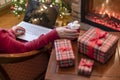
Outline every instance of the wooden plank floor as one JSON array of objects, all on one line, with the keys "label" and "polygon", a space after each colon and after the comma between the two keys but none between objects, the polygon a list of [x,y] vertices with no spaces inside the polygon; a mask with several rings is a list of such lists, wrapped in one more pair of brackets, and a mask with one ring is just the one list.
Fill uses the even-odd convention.
[{"label": "wooden plank floor", "polygon": [[0,28],[3,28],[8,29],[17,24],[21,21],[23,20],[24,15],[21,15],[20,19],[18,19],[18,17],[14,15],[9,13],[8,11],[7,13],[0,15]]}]

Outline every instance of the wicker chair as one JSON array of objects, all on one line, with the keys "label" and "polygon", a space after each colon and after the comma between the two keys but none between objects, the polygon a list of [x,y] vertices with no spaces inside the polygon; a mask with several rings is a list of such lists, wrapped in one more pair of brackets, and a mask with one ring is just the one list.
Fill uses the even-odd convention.
[{"label": "wicker chair", "polygon": [[49,53],[50,49],[46,48],[43,48],[39,50],[36,50],[28,52],[22,53],[17,53],[5,54],[0,53],[0,64],[1,62],[0,69],[0,80],[44,80],[44,77],[46,70],[49,59]]}]

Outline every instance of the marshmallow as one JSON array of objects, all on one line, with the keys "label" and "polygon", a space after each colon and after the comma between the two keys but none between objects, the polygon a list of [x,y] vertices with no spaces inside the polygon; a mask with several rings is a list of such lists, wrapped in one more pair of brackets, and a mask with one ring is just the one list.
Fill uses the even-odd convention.
[{"label": "marshmallow", "polygon": [[70,23],[68,23],[67,27],[71,29],[80,29],[80,25],[78,21],[74,21]]},{"label": "marshmallow", "polygon": [[79,22],[77,21],[72,22],[75,24],[79,24]]}]

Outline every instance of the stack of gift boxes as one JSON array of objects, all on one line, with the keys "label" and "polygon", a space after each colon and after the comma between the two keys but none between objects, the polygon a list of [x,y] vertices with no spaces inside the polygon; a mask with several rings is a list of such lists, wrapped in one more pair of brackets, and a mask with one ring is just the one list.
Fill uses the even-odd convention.
[{"label": "stack of gift boxes", "polygon": [[[116,36],[105,31],[101,30],[97,28],[94,28],[92,27],[81,36],[79,36],[78,41],[78,53],[80,54],[84,54],[88,56],[88,58],[81,58],[79,62],[78,69],[78,74],[81,74],[86,76],[90,76],[93,68],[94,63],[94,59],[96,62],[105,63],[109,60],[112,55],[115,54],[116,49],[118,41],[119,38]],[[67,39],[57,39],[59,40],[55,40],[56,59],[58,64],[58,66],[63,67],[70,67],[75,65],[75,61],[74,50],[73,52],[71,41]]]}]

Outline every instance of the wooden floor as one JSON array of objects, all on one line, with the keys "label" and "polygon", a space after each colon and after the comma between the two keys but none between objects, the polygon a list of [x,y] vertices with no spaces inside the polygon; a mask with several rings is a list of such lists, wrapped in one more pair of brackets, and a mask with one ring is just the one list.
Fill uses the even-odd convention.
[{"label": "wooden floor", "polygon": [[17,24],[21,21],[23,20],[24,15],[21,15],[20,19],[18,19],[18,17],[13,14],[12,14],[8,12],[2,15],[0,15],[0,28],[3,28],[8,29]]}]

